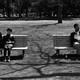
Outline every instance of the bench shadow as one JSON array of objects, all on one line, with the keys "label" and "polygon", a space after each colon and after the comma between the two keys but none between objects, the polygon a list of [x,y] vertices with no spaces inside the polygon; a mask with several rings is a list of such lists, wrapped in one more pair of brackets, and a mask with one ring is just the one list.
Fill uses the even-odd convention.
[{"label": "bench shadow", "polygon": [[55,73],[42,75],[36,76],[30,76],[20,77],[16,77],[10,78],[12,77],[7,78],[7,77],[0,79],[3,80],[24,80],[28,79],[26,80],[35,79],[36,80],[37,79],[42,80],[40,79],[47,78],[45,79],[58,76],[61,77],[59,76],[63,77],[61,76],[71,77],[75,76],[79,77],[80,75],[80,73],[79,72],[71,73],[69,72],[65,73],[61,72],[63,73]]},{"label": "bench shadow", "polygon": [[36,25],[29,26],[32,28],[37,28],[37,29],[46,27],[51,26],[53,26],[61,23],[54,23],[52,24],[48,24]]},{"label": "bench shadow", "polygon": [[[21,55],[13,56],[10,57],[11,60],[21,60],[25,57],[24,56],[22,53]],[[1,56],[0,59],[0,61],[4,61],[4,56]]]},{"label": "bench shadow", "polygon": [[52,54],[51,59],[69,59],[75,61],[75,60],[79,60],[80,62],[80,55],[78,54],[60,54],[58,55],[53,55]]}]

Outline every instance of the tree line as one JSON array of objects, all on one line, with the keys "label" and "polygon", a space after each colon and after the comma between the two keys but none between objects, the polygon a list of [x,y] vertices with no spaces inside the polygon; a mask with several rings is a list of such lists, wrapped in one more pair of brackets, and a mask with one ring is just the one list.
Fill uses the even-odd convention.
[{"label": "tree line", "polygon": [[35,13],[36,15],[37,16],[41,18],[42,17],[48,17],[53,18],[58,17],[59,12],[58,14],[59,6],[61,6],[61,12],[62,12],[61,16],[65,18],[66,17],[79,17],[80,15],[80,0],[61,0],[60,4],[59,1],[60,0],[0,0],[0,14],[2,14],[4,18],[5,17],[13,17],[11,16],[16,15],[16,17],[28,17],[28,13]]}]

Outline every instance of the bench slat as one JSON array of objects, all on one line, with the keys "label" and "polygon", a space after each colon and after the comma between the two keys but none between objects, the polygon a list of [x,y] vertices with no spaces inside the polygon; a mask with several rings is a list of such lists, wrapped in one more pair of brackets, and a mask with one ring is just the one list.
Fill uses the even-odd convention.
[{"label": "bench slat", "polygon": [[53,44],[54,48],[56,51],[55,55],[56,54],[59,55],[60,54],[60,50],[74,50],[74,48],[70,46],[70,36],[66,36],[68,35],[64,36],[53,36]]},{"label": "bench slat", "polygon": [[27,45],[27,34],[26,36],[22,35],[17,35],[15,36],[14,34],[15,40],[14,47],[26,47]]},{"label": "bench slat", "polygon": [[70,36],[53,36],[53,45],[56,47],[70,47]]}]

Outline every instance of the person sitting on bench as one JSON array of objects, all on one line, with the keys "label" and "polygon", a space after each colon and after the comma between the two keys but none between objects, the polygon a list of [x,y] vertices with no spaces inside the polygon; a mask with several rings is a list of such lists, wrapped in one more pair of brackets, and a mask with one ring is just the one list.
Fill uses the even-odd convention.
[{"label": "person sitting on bench", "polygon": [[[4,48],[3,41],[2,33],[0,31],[0,49],[3,49]],[[2,56],[2,50],[0,50],[1,53],[0,56]]]},{"label": "person sitting on bench", "polygon": [[75,23],[77,24],[74,24],[74,26],[75,32],[72,32],[70,36],[70,44],[72,48],[73,46],[76,50],[76,54],[80,54],[80,33],[79,28],[79,24]]},{"label": "person sitting on bench", "polygon": [[0,48],[3,48],[4,47],[3,42],[2,33],[0,31]]},{"label": "person sitting on bench", "polygon": [[[4,37],[3,35],[4,48],[4,59],[5,63],[8,59],[9,62],[10,60],[10,55],[12,46],[13,48],[14,41],[14,37],[12,35],[12,29],[9,28],[7,29],[7,33]],[[7,50],[8,52],[8,58],[7,60],[6,54]]]}]

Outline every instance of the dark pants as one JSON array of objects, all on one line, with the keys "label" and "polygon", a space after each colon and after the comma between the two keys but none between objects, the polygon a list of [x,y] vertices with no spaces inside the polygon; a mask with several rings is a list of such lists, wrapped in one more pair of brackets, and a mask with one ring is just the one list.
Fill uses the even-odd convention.
[{"label": "dark pants", "polygon": [[5,49],[7,48],[4,48],[4,58],[6,58],[6,54],[8,53],[8,57],[10,57],[11,50],[9,48]]},{"label": "dark pants", "polygon": [[76,54],[80,54],[80,44],[74,44],[74,48],[76,49]]}]

